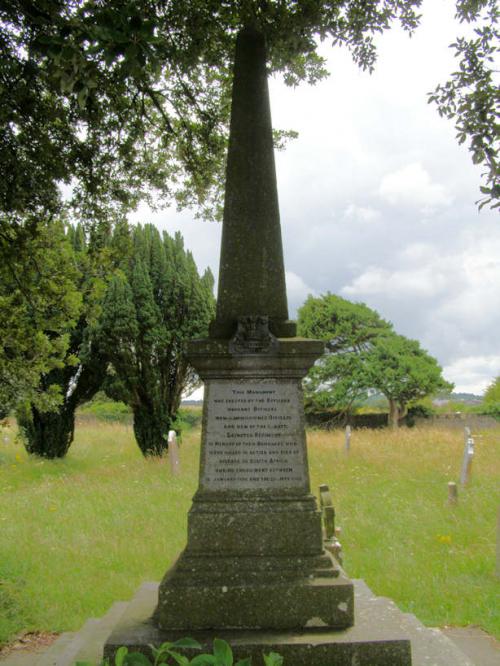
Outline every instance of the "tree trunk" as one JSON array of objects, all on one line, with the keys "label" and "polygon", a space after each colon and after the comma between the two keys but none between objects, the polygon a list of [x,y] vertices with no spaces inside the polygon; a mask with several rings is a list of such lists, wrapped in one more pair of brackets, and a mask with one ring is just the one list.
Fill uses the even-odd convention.
[{"label": "tree trunk", "polygon": [[134,418],[133,423],[135,436],[139,447],[144,456],[161,456],[168,448],[168,434],[170,422],[164,415],[159,415],[152,410],[142,406],[134,407]]},{"label": "tree trunk", "polygon": [[399,409],[397,401],[389,398],[388,400],[389,404],[389,412],[388,425],[394,429],[398,428],[399,413]]},{"label": "tree trunk", "polygon": [[65,456],[73,440],[75,419],[74,409],[72,405],[66,405],[56,412],[40,412],[32,406],[31,411],[24,414],[18,414],[18,423],[25,437],[25,447],[28,453],[50,459],[61,458]]}]

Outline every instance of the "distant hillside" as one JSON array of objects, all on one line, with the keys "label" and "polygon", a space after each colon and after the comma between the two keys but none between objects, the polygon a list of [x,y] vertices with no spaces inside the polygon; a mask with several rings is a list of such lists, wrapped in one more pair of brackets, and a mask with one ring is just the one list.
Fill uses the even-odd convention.
[{"label": "distant hillside", "polygon": [[447,402],[462,402],[466,404],[482,404],[482,397],[472,393],[460,392],[453,392],[453,393],[440,395],[433,401],[443,405]]}]

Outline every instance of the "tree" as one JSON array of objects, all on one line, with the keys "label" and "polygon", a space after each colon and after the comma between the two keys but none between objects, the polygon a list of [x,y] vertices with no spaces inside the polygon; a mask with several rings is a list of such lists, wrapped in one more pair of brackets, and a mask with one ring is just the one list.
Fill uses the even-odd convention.
[{"label": "tree", "polygon": [[380,391],[387,399],[389,403],[389,423],[393,428],[397,428],[399,420],[406,415],[408,403],[422,398],[439,390],[453,390],[453,385],[443,379],[442,370],[435,359],[419,346],[418,341],[409,339],[401,335],[391,332],[377,338],[367,358],[367,381],[371,387]]},{"label": "tree", "polygon": [[[410,33],[418,26],[420,0],[336,0],[293,3],[253,0],[225,4],[214,0],[185,0],[181,2],[110,0],[104,3],[93,0],[25,0],[3,3],[0,9],[0,89],[1,167],[6,176],[0,186],[0,211],[12,218],[36,210],[53,210],[60,205],[59,182],[75,183],[73,205],[83,221],[108,220],[112,211],[127,209],[155,188],[167,201],[175,196],[181,205],[210,202],[216,210],[219,202],[214,186],[221,183],[229,106],[230,69],[236,33],[243,24],[254,23],[267,36],[270,70],[284,72],[287,83],[313,82],[325,76],[324,62],[318,55],[318,38],[348,48],[361,68],[373,70],[376,59],[374,37],[398,22]],[[474,160],[488,167],[487,188],[495,177],[494,133],[496,96],[490,60],[498,38],[496,0],[457,0],[457,19],[482,25],[477,42],[456,42],[462,71],[435,95],[441,112],[455,119],[460,140],[467,136],[472,142]],[[498,198],[498,191],[491,186],[491,196]]]},{"label": "tree", "polygon": [[67,361],[41,373],[38,388],[40,394],[56,394],[60,397],[57,404],[47,406],[32,400],[26,400],[17,406],[17,419],[25,440],[27,452],[46,458],[60,458],[65,456],[73,440],[76,408],[81,404],[91,399],[99,389],[105,377],[105,360],[96,333],[96,322],[106,283],[106,273],[110,271],[106,248],[96,248],[89,245],[82,226],[68,227],[67,242],[71,245],[73,261],[79,272],[74,284],[82,303],[79,319],[67,323],[66,336],[68,341],[66,353],[69,357]]},{"label": "tree", "polygon": [[213,279],[209,271],[199,277],[192,255],[184,250],[182,238],[178,233],[172,240],[165,232],[162,238],[154,226],[147,225],[134,230],[132,259],[127,270],[116,271],[105,296],[100,328],[100,337],[109,362],[108,376],[105,386],[107,394],[130,405],[134,415],[134,430],[139,447],[145,456],[162,454],[167,448],[167,436],[178,410],[182,392],[196,381],[185,354],[184,346],[185,340],[206,335],[209,323],[214,314]]},{"label": "tree", "polygon": [[300,335],[322,339],[326,342],[326,353],[309,372],[304,383],[305,394],[314,406],[348,411],[357,398],[364,397],[371,388],[381,392],[389,401],[389,422],[394,428],[405,414],[409,403],[441,389],[451,390],[453,386],[442,378],[441,369],[436,360],[420,347],[418,342],[395,333],[391,323],[384,320],[373,310],[361,303],[354,303],[330,293],[316,299],[310,295],[298,312],[298,330]]},{"label": "tree", "polygon": [[348,411],[357,398],[362,397],[370,387],[367,377],[366,363],[373,345],[379,336],[391,331],[391,324],[382,319],[376,312],[362,303],[354,303],[328,292],[325,296],[317,298],[310,296],[298,311],[298,333],[306,337],[325,340],[327,353],[318,361],[308,374],[304,384],[306,399],[319,408],[333,408],[343,411]]},{"label": "tree", "polygon": [[483,403],[486,413],[496,417],[500,417],[500,376],[497,376],[485,391],[483,399]]},{"label": "tree", "polygon": [[497,376],[488,387],[484,393],[483,402],[488,405],[496,404],[500,405],[500,376]]},{"label": "tree", "polygon": [[[57,384],[44,385],[40,379],[67,366],[72,369],[76,361],[70,342],[70,332],[78,320],[82,305],[80,292],[77,287],[78,271],[74,263],[71,247],[65,236],[63,222],[27,218],[26,223],[17,229],[4,229],[5,233],[0,233],[0,254],[4,259],[0,264],[0,411],[6,413],[15,408],[20,399],[30,402],[39,410],[51,409],[63,402],[64,396]],[[37,234],[32,233],[32,221],[37,227]]]},{"label": "tree", "polygon": [[457,0],[457,9],[456,16],[461,23],[472,22],[478,25],[473,38],[460,37],[451,45],[459,62],[459,69],[452,74],[450,80],[443,84],[438,85],[434,92],[429,95],[429,101],[437,104],[439,114],[455,121],[458,143],[463,143],[468,140],[473,162],[484,166],[486,170],[483,175],[484,185],[480,188],[483,195],[479,208],[489,203],[494,209],[500,205],[500,183],[498,177],[500,166],[498,158],[499,152],[498,113],[499,95],[498,80],[494,81],[494,75],[499,71],[494,69],[495,57],[499,49],[499,33],[497,26],[500,13],[497,0]]}]

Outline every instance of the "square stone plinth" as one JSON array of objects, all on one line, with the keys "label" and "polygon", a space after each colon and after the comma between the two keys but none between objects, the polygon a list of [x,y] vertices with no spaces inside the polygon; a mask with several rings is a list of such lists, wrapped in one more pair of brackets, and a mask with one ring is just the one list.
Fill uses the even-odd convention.
[{"label": "square stone plinth", "polygon": [[[355,625],[350,628],[336,631],[322,626],[319,618],[312,618],[309,627],[295,631],[256,630],[252,631],[235,630],[211,631],[166,631],[159,628],[152,618],[157,603],[158,585],[150,584],[141,588],[106,643],[104,650],[104,657],[112,657],[121,645],[151,656],[150,645],[157,646],[166,641],[173,641],[188,636],[197,640],[205,652],[211,652],[214,638],[225,639],[231,646],[236,660],[251,656],[254,664],[262,664],[262,653],[277,652],[283,656],[286,666],[378,666],[412,666],[410,642],[397,619],[404,616],[378,599],[363,595],[356,602]],[[186,651],[192,656],[197,653]]]},{"label": "square stone plinth", "polygon": [[[311,572],[310,576],[297,576],[297,567],[307,565],[292,558],[253,559],[248,563],[239,558],[224,558],[219,567],[215,558],[204,562],[183,553],[176,564],[167,574],[161,584],[158,605],[155,616],[158,626],[164,629],[186,631],[266,628],[266,630],[303,627],[318,621],[324,626],[344,628],[352,625],[354,614],[353,591],[352,582],[340,571],[330,565],[331,556],[326,553],[308,561]],[[212,577],[206,570],[212,566]]]}]

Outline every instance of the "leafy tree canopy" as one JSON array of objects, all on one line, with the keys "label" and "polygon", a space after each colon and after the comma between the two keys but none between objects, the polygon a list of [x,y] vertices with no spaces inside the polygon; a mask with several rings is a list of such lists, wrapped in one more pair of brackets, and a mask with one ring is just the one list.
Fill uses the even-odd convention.
[{"label": "leafy tree canopy", "polygon": [[321,298],[309,297],[298,312],[298,334],[306,337],[324,340],[328,353],[320,359],[309,372],[304,385],[306,401],[317,407],[326,408],[349,409],[351,405],[367,391],[366,357],[378,336],[391,330],[391,324],[382,319],[376,312],[362,303],[354,303],[333,294],[328,293]]},{"label": "leafy tree canopy", "polygon": [[391,332],[378,338],[367,358],[367,380],[371,387],[376,389],[385,395],[389,403],[389,414],[390,422],[393,426],[397,426],[398,419],[406,414],[408,403],[414,401],[441,390],[452,390],[453,385],[443,379],[442,370],[435,359],[420,347],[419,342]]},{"label": "leafy tree canopy", "polygon": [[[0,210],[12,221],[28,211],[52,210],[60,204],[59,183],[74,184],[73,206],[83,221],[94,223],[135,205],[139,198],[155,190],[166,200],[175,197],[181,205],[200,203],[212,211],[218,208],[220,194],[214,186],[221,181],[229,108],[230,70],[236,33],[244,23],[255,22],[266,35],[270,55],[269,70],[283,72],[289,85],[305,80],[313,82],[326,75],[324,63],[317,53],[318,39],[347,47],[360,67],[373,69],[376,58],[374,37],[398,21],[409,33],[418,26],[420,0],[343,0],[292,2],[248,0],[226,4],[213,0],[184,0],[179,2],[116,0],[12,0],[0,6],[0,160],[5,177],[0,184]],[[457,19],[478,24],[476,39],[456,41],[460,70],[432,96],[441,112],[455,120],[460,140],[469,140],[474,160],[487,166],[485,194],[493,199],[498,197],[495,178],[497,173],[495,107],[498,98],[492,72],[492,60],[498,39],[496,0],[456,0]]]},{"label": "leafy tree canopy", "polygon": [[390,410],[390,422],[396,427],[399,418],[405,415],[408,403],[440,390],[453,388],[443,378],[437,361],[421,348],[418,342],[395,333],[391,323],[384,320],[373,310],[361,303],[354,303],[332,294],[328,293],[320,298],[309,297],[298,313],[298,329],[300,334],[325,340],[327,352],[308,373],[304,383],[305,395],[313,407],[332,408],[348,411],[356,400],[366,395],[369,390],[378,390],[388,399]]},{"label": "leafy tree canopy", "polygon": [[500,376],[497,376],[494,381],[490,384],[486,390],[484,395],[483,402],[487,405],[496,405],[500,406]]},{"label": "leafy tree canopy", "polygon": [[392,329],[392,325],[380,317],[377,312],[362,303],[354,303],[329,292],[320,298],[309,296],[299,311],[298,318],[298,332],[305,337],[320,339],[326,341],[328,351],[334,353],[359,352],[369,349],[375,339],[382,333]]},{"label": "leafy tree canopy", "polygon": [[65,237],[63,224],[59,221],[45,222],[36,221],[38,232],[34,236],[29,232],[30,219],[24,233],[16,236],[16,252],[12,252],[11,241],[15,231],[7,229],[0,236],[0,251],[5,260],[0,262],[0,412],[7,413],[13,409],[21,396],[41,410],[49,409],[62,402],[63,396],[57,385],[40,383],[40,378],[65,367],[74,367],[78,360],[70,347],[70,332],[80,317],[82,306],[82,298],[77,286],[79,271],[74,262],[71,246]]},{"label": "leafy tree canopy", "polygon": [[[96,335],[97,323],[101,310],[101,303],[113,265],[111,252],[105,247],[98,249],[89,244],[88,236],[79,224],[76,228],[69,225],[66,231],[65,243],[76,271],[70,287],[78,295],[81,306],[78,319],[66,319],[63,337],[66,353],[65,362],[42,368],[38,384],[33,381],[39,396],[57,396],[53,401],[34,399],[29,392],[21,391],[16,397],[17,407],[16,414],[28,452],[47,458],[63,457],[67,452],[73,440],[76,407],[93,397],[103,383],[105,373],[106,361]],[[57,331],[52,331],[52,340],[57,340]],[[20,394],[24,399],[19,401]],[[59,308],[59,302],[54,307]]]}]

